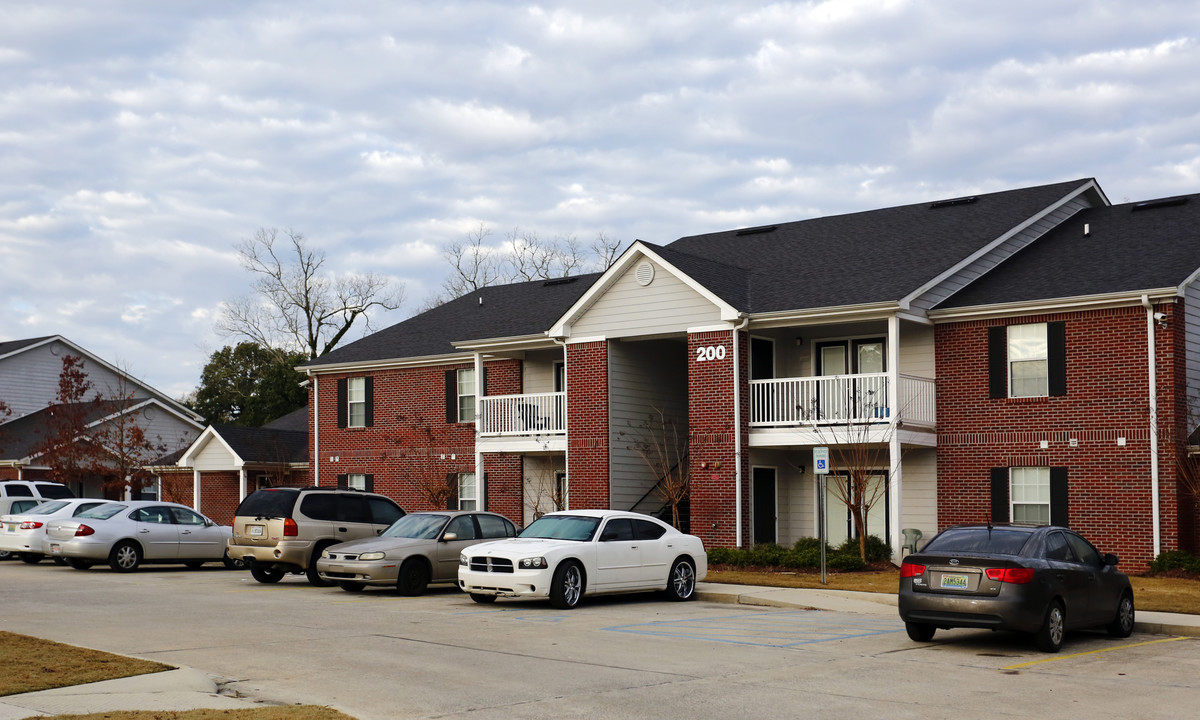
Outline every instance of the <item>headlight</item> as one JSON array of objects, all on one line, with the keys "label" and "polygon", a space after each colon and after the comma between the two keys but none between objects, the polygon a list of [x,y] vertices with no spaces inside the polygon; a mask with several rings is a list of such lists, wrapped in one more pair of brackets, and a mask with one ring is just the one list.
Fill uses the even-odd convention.
[{"label": "headlight", "polygon": [[381,560],[385,558],[385,553],[381,551],[376,551],[374,552],[369,552],[363,553],[358,556],[358,560],[363,561],[368,561]]},{"label": "headlight", "polygon": [[519,565],[521,569],[538,569],[547,567],[547,563],[545,557],[535,557],[533,558],[525,558],[520,561]]},{"label": "headlight", "polygon": [[321,558],[326,559],[330,557],[327,549],[323,549],[321,554]]},{"label": "headlight", "polygon": [[469,564],[468,557],[465,553],[460,553],[459,562],[460,567],[467,567]]}]

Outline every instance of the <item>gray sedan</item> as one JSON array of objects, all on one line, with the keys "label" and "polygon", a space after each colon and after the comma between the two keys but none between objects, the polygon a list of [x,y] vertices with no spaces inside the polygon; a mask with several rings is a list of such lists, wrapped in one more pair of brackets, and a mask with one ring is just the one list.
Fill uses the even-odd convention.
[{"label": "gray sedan", "polygon": [[1102,627],[1114,637],[1129,637],[1134,625],[1134,597],[1128,576],[1116,570],[1117,555],[1101,555],[1086,539],[1069,529],[1055,526],[982,525],[948,527],[917,553],[905,557],[901,568],[898,607],[911,640],[929,642],[938,628],[983,628],[1031,633],[1039,650],[1057,653],[1067,630]]},{"label": "gray sedan", "polygon": [[337,583],[344,590],[351,592],[361,591],[366,585],[395,586],[401,594],[413,596],[422,594],[429,583],[451,583],[456,581],[461,550],[482,541],[515,537],[517,528],[508,519],[496,513],[465,511],[411,513],[399,519],[378,536],[326,547],[316,565],[320,578]]},{"label": "gray sedan", "polygon": [[99,562],[107,562],[112,569],[119,572],[131,572],[144,563],[175,563],[194,568],[209,562],[224,562],[227,567],[237,567],[225,554],[226,542],[231,535],[231,527],[220,525],[184,505],[157,501],[121,501],[105,503],[71,518],[53,520],[48,524],[44,545],[48,555],[65,559],[68,564],[77,569],[87,569]]}]

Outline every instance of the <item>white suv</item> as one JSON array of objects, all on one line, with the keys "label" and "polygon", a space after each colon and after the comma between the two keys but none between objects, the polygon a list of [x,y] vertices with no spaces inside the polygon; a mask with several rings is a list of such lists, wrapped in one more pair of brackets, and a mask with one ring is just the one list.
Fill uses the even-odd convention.
[{"label": "white suv", "polygon": [[[74,494],[63,484],[47,481],[2,480],[0,484],[0,515],[23,513],[49,499],[73,498]],[[0,560],[12,558],[13,554],[8,550],[0,550]]]}]

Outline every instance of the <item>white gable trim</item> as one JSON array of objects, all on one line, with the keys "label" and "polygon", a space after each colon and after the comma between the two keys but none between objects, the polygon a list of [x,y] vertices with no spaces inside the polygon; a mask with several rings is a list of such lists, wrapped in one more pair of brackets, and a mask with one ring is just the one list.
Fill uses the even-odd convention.
[{"label": "white gable trim", "polygon": [[242,468],[246,463],[227,443],[213,426],[208,426],[188,448],[175,465],[182,467],[192,467],[197,456],[212,442],[217,442],[233,459],[233,468]]},{"label": "white gable trim", "polygon": [[640,260],[644,258],[653,261],[717,308],[722,320],[735,321],[739,319],[739,311],[657,254],[640,241],[635,241],[618,260],[603,273],[592,285],[552,326],[547,334],[555,338],[570,338],[571,324],[577,320],[594,304],[631,268]]}]

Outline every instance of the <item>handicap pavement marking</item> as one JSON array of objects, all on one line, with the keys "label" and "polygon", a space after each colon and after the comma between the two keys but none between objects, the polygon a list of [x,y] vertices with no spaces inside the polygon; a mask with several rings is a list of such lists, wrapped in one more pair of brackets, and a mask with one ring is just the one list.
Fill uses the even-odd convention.
[{"label": "handicap pavement marking", "polygon": [[791,611],[750,613],[712,618],[653,622],[609,627],[603,630],[636,634],[775,647],[788,647],[899,632],[904,629],[898,620],[857,617],[820,611],[799,610]]}]

